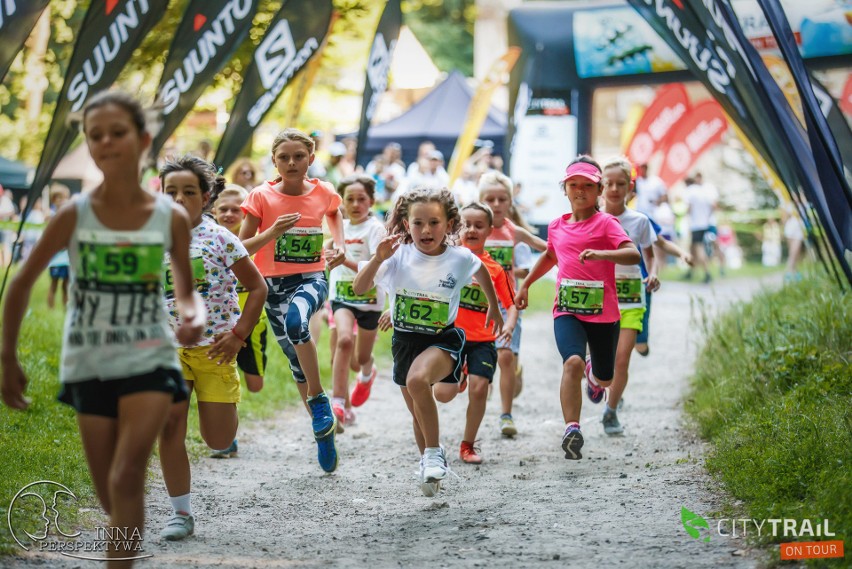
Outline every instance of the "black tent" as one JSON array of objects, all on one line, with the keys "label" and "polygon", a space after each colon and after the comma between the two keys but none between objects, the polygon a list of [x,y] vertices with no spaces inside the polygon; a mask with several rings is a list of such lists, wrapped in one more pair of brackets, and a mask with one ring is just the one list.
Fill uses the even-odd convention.
[{"label": "black tent", "polygon": [[0,157],[0,183],[5,189],[22,190],[26,190],[30,188],[33,173],[33,169],[21,163]]},{"label": "black tent", "polygon": [[[374,155],[379,154],[388,143],[397,142],[402,146],[403,159],[407,164],[415,160],[418,146],[422,141],[431,140],[444,155],[448,163],[462,129],[469,104],[474,94],[459,71],[453,71],[444,81],[402,115],[385,123],[371,126],[368,131],[365,151],[362,155],[365,161],[369,161]],[[480,139],[494,141],[494,154],[502,154],[507,121],[506,114],[491,107],[479,135]]]}]

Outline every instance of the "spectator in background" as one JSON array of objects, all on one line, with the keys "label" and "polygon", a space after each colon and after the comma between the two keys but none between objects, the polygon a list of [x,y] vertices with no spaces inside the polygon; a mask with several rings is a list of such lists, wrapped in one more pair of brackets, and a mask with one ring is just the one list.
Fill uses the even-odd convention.
[{"label": "spectator in background", "polygon": [[426,161],[412,175],[410,168],[407,180],[406,188],[409,189],[421,186],[425,186],[433,188],[446,188],[449,183],[449,176],[444,167],[444,159],[443,155],[440,151],[435,149],[430,152]]},{"label": "spectator in background", "polygon": [[325,179],[327,174],[324,162],[326,161],[319,158],[323,133],[318,130],[310,131],[309,137],[314,141],[315,153],[318,157],[309,165],[307,174],[308,178],[312,178]]},{"label": "spectator in background", "polygon": [[[51,280],[48,292],[47,303],[49,308],[54,308],[57,290],[61,290],[62,306],[67,305],[70,268],[70,259],[67,247],[56,253],[49,261],[48,268]],[[50,207],[49,217],[53,217],[70,199],[70,191],[67,186],[60,184],[53,184],[49,191]]]},{"label": "spectator in background", "polygon": [[[702,185],[695,175],[686,178],[685,200],[688,208],[689,227],[691,234],[691,253],[696,265],[704,270],[704,282],[709,283],[712,279],[708,266],[708,261],[705,251],[705,237],[710,229],[713,214],[717,207],[718,197],[714,192],[712,187]],[[683,276],[687,280],[692,280],[692,268]]]},{"label": "spectator in background", "polygon": [[782,229],[775,218],[770,217],[764,224],[761,231],[761,237],[762,265],[768,267],[774,267],[780,264],[782,257]]},{"label": "spectator in background", "polygon": [[199,142],[197,150],[192,154],[194,154],[203,160],[208,161],[211,159],[212,149],[212,144],[208,139],[203,139]]},{"label": "spectator in background", "polygon": [[479,201],[479,194],[478,181],[481,174],[475,165],[471,163],[466,163],[463,168],[460,177],[453,183],[452,191],[456,201],[460,207]]},{"label": "spectator in background", "polygon": [[801,258],[803,252],[804,238],[804,232],[802,227],[802,223],[792,204],[787,202],[782,210],[784,217],[784,226],[783,231],[788,247],[788,256],[785,271],[785,281],[797,281],[801,280],[801,275],[798,269],[798,264]]},{"label": "spectator in background", "polygon": [[[0,223],[13,221],[17,213],[14,203],[11,190],[6,190],[0,184]],[[0,226],[0,266],[5,266],[7,257],[7,241],[6,237],[12,233],[8,230]]]},{"label": "spectator in background", "polygon": [[232,168],[229,178],[231,182],[249,191],[262,183],[257,169],[253,162],[248,158],[239,158]]},{"label": "spectator in background", "polygon": [[345,155],[348,151],[346,146],[343,142],[335,141],[329,147],[329,160],[325,167],[326,171],[325,180],[329,182],[336,188],[343,177],[347,176],[343,171],[347,168],[344,164]]},{"label": "spectator in background", "polygon": [[410,178],[418,174],[420,170],[424,169],[428,167],[429,155],[436,150],[435,145],[430,141],[427,140],[420,143],[415,161],[410,164],[407,169],[407,177]]},{"label": "spectator in background", "polygon": [[392,142],[385,146],[381,155],[375,157],[365,168],[365,174],[376,180],[376,201],[393,201],[393,197],[401,184],[405,183],[406,171],[401,160],[401,147],[398,143]]},{"label": "spectator in background", "polygon": [[637,168],[637,177],[635,182],[636,202],[635,206],[636,210],[653,218],[655,209],[661,202],[663,197],[667,195],[667,189],[661,179],[656,176],[649,176],[647,170],[647,164],[640,164]]},{"label": "spectator in background", "polygon": [[340,161],[338,166],[341,174],[340,178],[334,183],[335,187],[341,178],[352,174],[359,169],[356,161],[357,147],[357,138],[350,136],[342,139],[345,150],[345,152]]},{"label": "spectator in background", "polygon": [[[41,195],[39,195],[34,201],[31,209],[28,213],[25,219],[25,223],[38,225],[38,227],[24,227],[22,234],[22,245],[19,260],[26,260],[38,240],[41,236],[46,218],[43,207]],[[26,196],[21,199],[21,212],[26,210],[28,197]]]}]

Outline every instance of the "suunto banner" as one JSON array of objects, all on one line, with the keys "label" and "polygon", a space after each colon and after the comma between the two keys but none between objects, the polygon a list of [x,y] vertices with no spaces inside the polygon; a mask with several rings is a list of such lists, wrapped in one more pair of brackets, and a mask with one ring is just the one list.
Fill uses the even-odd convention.
[{"label": "suunto banner", "polygon": [[[31,196],[40,193],[59,161],[75,139],[79,131],[67,124],[68,115],[81,110],[85,102],[96,93],[111,86],[140,42],[165,13],[169,0],[93,0],[79,30],[75,48],[70,61],[30,192]],[[31,197],[21,217],[25,218],[34,201]]]},{"label": "suunto banner", "polygon": [[244,76],[242,87],[237,97],[226,128],[216,152],[214,162],[217,166],[227,169],[237,157],[251,135],[291,80],[318,51],[327,32],[332,14],[332,0],[314,0],[310,2],[292,0],[285,2],[270,24]]},{"label": "suunto banner", "polygon": [[167,140],[194,105],[214,77],[230,59],[247,35],[257,8],[258,0],[192,0],[174,36],[158,89],[158,104],[161,108],[161,126],[152,143],[151,155],[156,156]]},{"label": "suunto banner", "polygon": [[1,0],[0,5],[0,43],[0,81],[4,78],[16,55],[30,34],[44,9],[49,4],[49,0]]},{"label": "suunto banner", "polygon": [[366,74],[360,124],[357,139],[357,150],[356,163],[360,163],[368,132],[379,99],[386,89],[391,60],[397,43],[402,22],[402,16],[400,0],[389,0],[380,19],[369,55]]}]

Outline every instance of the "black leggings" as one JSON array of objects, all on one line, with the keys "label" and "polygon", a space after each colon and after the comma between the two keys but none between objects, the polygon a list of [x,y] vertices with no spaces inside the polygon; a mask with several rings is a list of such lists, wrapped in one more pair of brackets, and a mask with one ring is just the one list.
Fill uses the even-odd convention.
[{"label": "black leggings", "polygon": [[587,343],[591,358],[593,372],[596,378],[607,382],[613,378],[615,361],[620,329],[620,321],[609,323],[597,323],[582,321],[571,315],[560,315],[554,321],[554,327],[556,343],[564,362],[575,355],[585,360]]}]

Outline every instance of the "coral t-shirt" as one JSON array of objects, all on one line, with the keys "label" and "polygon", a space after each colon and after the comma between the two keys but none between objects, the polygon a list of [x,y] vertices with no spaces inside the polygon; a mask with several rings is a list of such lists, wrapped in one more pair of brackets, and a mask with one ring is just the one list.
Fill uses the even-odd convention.
[{"label": "coral t-shirt", "polygon": [[570,314],[585,322],[609,323],[621,320],[615,284],[615,262],[589,259],[580,264],[579,254],[586,249],[601,250],[615,250],[623,243],[633,243],[615,216],[601,212],[597,212],[588,219],[574,223],[569,223],[572,214],[565,214],[549,223],[547,249],[555,253],[558,265],[557,292],[553,313],[554,317]]},{"label": "coral t-shirt", "polygon": [[504,224],[500,227],[493,227],[491,233],[487,239],[485,245],[485,249],[491,256],[491,258],[501,265],[505,270],[510,272],[510,276],[514,279],[514,249],[516,242],[515,231],[516,227],[510,219],[505,219]]},{"label": "coral t-shirt", "polygon": [[[455,324],[465,331],[466,341],[477,342],[487,342],[494,341],[496,337],[486,325],[485,319],[488,307],[488,302],[484,293],[474,277],[471,282],[462,289],[460,304]],[[489,255],[487,251],[477,256],[488,271],[494,286],[499,301],[507,310],[514,305],[514,288],[508,272]]]},{"label": "coral t-shirt", "polygon": [[276,239],[269,242],[258,251],[254,260],[263,277],[283,276],[301,273],[319,272],[325,270],[325,260],[323,254],[323,237],[322,222],[324,216],[334,214],[342,202],[341,198],[329,183],[314,179],[307,179],[314,187],[307,193],[295,196],[285,194],[276,189],[276,184],[269,181],[251,191],[240,208],[247,214],[251,214],[259,219],[258,233],[263,232],[275,223],[279,216],[291,213],[301,213],[301,217],[295,226]]}]

